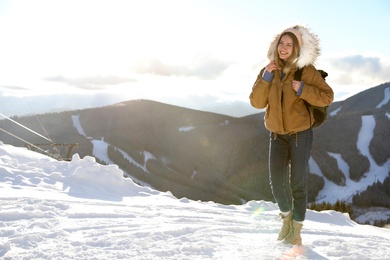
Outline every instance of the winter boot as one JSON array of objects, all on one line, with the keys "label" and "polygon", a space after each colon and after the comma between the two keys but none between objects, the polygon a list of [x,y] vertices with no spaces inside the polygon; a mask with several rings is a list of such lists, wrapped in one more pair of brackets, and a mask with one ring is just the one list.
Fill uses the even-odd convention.
[{"label": "winter boot", "polygon": [[292,222],[292,226],[291,231],[285,238],[285,242],[290,244],[297,245],[302,245],[301,230],[303,226],[303,224],[293,221]]},{"label": "winter boot", "polygon": [[292,212],[291,212],[286,216],[285,216],[281,213],[279,214],[283,221],[283,225],[279,233],[277,240],[281,240],[285,239],[285,238],[290,232],[292,228]]}]

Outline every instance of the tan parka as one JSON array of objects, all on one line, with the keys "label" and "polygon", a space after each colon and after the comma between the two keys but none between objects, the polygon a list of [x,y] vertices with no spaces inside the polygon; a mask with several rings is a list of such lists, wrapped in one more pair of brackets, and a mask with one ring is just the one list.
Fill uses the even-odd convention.
[{"label": "tan parka", "polygon": [[[255,82],[250,95],[250,102],[253,107],[262,109],[266,107],[265,120],[265,127],[270,131],[277,134],[294,134],[301,131],[309,129],[314,123],[314,117],[306,105],[305,101],[312,105],[323,107],[330,105],[333,101],[334,95],[333,91],[313,65],[320,52],[318,38],[306,28],[301,26],[295,26],[294,29],[299,31],[302,37],[303,44],[300,48],[300,53],[296,63],[299,68],[304,68],[301,79],[304,83],[302,91],[299,97],[292,87],[292,82],[294,79],[294,71],[290,72],[281,79],[281,73],[278,69],[273,71],[274,76],[271,82],[267,82],[262,78],[265,68],[262,69]],[[275,37],[269,48],[268,57],[271,61],[274,60],[276,48],[282,33]]]},{"label": "tan parka", "polygon": [[294,72],[287,74],[282,80],[279,71],[274,71],[274,76],[271,82],[265,81],[262,77],[265,67],[260,73],[253,87],[250,96],[251,105],[256,108],[266,108],[265,121],[265,127],[270,131],[279,134],[293,134],[310,128],[314,121],[314,117],[309,111],[304,101],[306,101],[311,105],[324,107],[332,103],[334,94],[333,91],[325,81],[313,65],[309,65],[304,68],[301,79],[305,83],[300,96],[298,96],[291,86],[294,76]]}]

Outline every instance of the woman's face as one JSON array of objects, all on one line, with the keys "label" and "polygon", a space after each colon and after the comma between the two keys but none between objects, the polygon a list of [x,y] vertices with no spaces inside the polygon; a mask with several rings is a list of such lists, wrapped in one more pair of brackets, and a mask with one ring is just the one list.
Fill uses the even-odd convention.
[{"label": "woman's face", "polygon": [[293,52],[293,40],[290,36],[286,35],[283,35],[280,40],[278,46],[277,50],[280,58],[281,59],[285,61],[289,59]]}]

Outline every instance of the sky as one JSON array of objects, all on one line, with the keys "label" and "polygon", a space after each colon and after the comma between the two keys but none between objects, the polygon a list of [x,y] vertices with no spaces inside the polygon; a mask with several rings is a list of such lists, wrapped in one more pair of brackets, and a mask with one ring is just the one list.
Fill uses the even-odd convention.
[{"label": "sky", "polygon": [[[123,172],[115,165],[102,165],[97,163],[93,157],[88,156],[81,158],[77,155],[73,156],[72,161],[59,161],[23,148],[0,143],[0,257],[6,259],[163,259],[246,259],[250,260],[271,259],[387,259],[390,253],[389,241],[390,229],[358,224],[350,219],[348,214],[329,210],[320,212],[308,210],[301,234],[303,246],[293,246],[275,240],[282,225],[277,205],[273,202],[261,201],[249,201],[242,205],[224,205],[212,202],[195,201],[185,198],[176,198],[169,192],[160,192],[150,188],[137,185],[129,178],[123,178]],[[364,217],[372,220],[388,219],[388,212],[369,212]]]},{"label": "sky", "polygon": [[190,107],[197,107],[239,101],[249,103],[249,95],[258,73],[268,62],[266,57],[269,45],[274,36],[286,28],[298,24],[305,25],[319,36],[322,52],[315,66],[328,72],[327,82],[335,91],[335,100],[342,100],[361,91],[390,81],[390,53],[388,33],[385,28],[390,28],[390,2],[385,0],[361,1],[342,1],[334,0],[324,1],[300,0],[294,1],[282,0],[277,2],[257,0],[144,0],[140,1],[66,0],[0,0],[0,93],[2,97],[16,96],[21,97],[59,95],[64,94],[85,95],[116,96],[122,100],[149,99]]}]

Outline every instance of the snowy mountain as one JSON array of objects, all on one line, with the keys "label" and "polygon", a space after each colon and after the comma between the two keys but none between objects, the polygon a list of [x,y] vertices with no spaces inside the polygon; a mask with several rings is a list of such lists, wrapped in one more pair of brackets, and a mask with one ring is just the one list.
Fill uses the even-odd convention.
[{"label": "snowy mountain", "polygon": [[161,192],[135,184],[131,179],[122,177],[123,173],[116,165],[100,165],[93,157],[87,156],[82,159],[77,155],[73,155],[72,161],[59,161],[25,149],[0,143],[0,258],[7,259],[257,259],[387,259],[390,254],[390,229],[357,224],[346,215],[333,211],[318,212],[309,210],[302,233],[303,247],[294,247],[275,241],[281,225],[277,207],[274,203],[265,201],[249,201],[242,205],[224,205],[216,203],[195,201],[186,198],[178,199],[168,192]]},{"label": "snowy mountain", "polygon": [[[79,143],[78,147],[72,151],[81,157],[94,156],[98,162],[118,165],[125,175],[139,184],[161,191],[170,191],[175,197],[229,204],[243,204],[253,200],[273,201],[268,178],[268,134],[263,125],[263,113],[237,118],[219,114],[194,110],[146,100],[139,100],[119,103],[110,106],[40,115],[36,117],[13,117],[14,120],[39,133],[44,133],[57,143]],[[386,220],[390,218],[389,204],[390,194],[383,185],[390,172],[390,119],[390,83],[386,83],[358,94],[342,102],[336,102],[329,107],[330,114],[325,125],[315,131],[315,145],[310,162],[309,189],[309,201],[325,201],[333,203],[337,200],[353,202],[359,214],[355,216],[361,223],[368,219],[372,222],[376,219],[365,217],[376,209],[381,212],[381,219]],[[42,143],[42,138],[9,120],[1,120],[0,124],[1,128],[34,144]],[[24,142],[4,133],[0,132],[0,141],[17,146],[25,146]],[[380,187],[373,191],[373,185]],[[44,151],[51,149],[50,144]],[[52,149],[51,154],[58,152]]]}]

